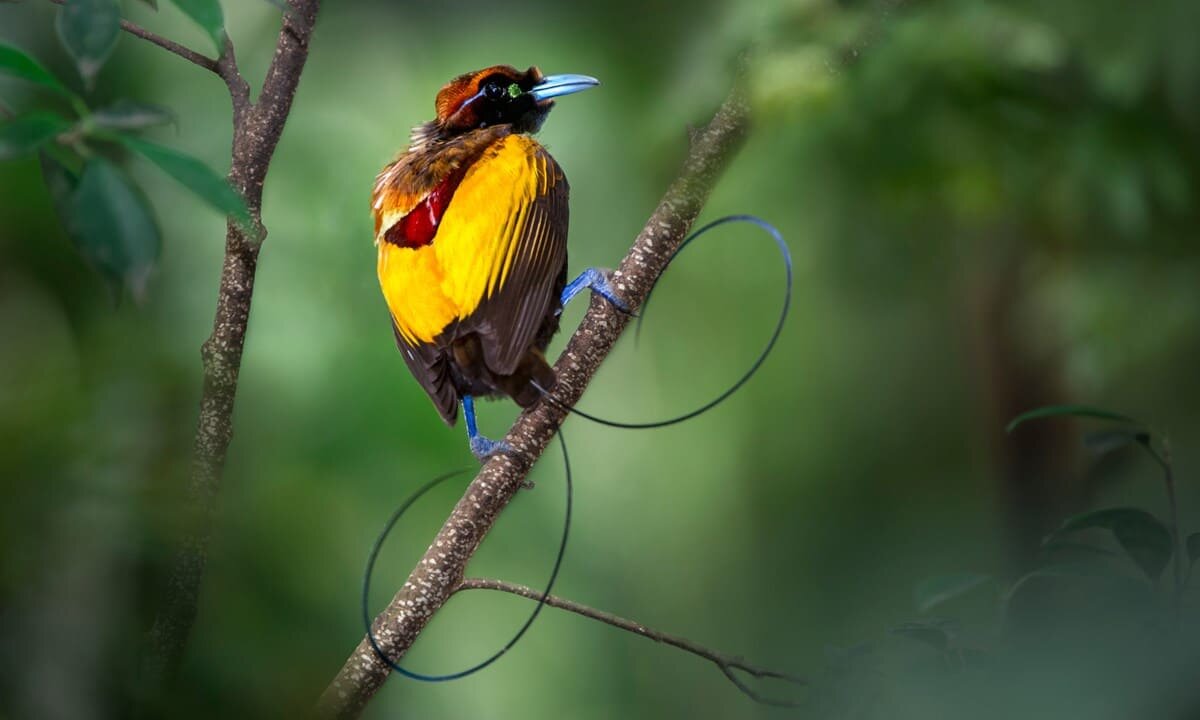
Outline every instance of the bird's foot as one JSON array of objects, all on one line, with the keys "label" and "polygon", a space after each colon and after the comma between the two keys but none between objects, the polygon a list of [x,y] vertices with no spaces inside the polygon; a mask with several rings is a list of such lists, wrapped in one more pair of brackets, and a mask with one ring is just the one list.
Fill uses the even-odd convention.
[{"label": "bird's foot", "polygon": [[628,314],[632,314],[627,303],[618,296],[612,286],[611,281],[613,274],[612,270],[601,268],[589,267],[567,285],[561,293],[559,313],[571,299],[584,290],[588,289],[604,298],[619,311]]},{"label": "bird's foot", "polygon": [[486,461],[492,456],[498,454],[503,454],[514,455],[515,451],[510,444],[502,440],[492,440],[481,435],[476,435],[469,438],[469,443],[470,449],[473,454],[481,463]]},{"label": "bird's foot", "polygon": [[470,450],[481,463],[486,461],[492,456],[498,454],[506,454],[514,457],[518,455],[509,443],[502,440],[498,441],[492,440],[480,434],[477,427],[473,396],[464,395],[461,399],[469,443]]}]

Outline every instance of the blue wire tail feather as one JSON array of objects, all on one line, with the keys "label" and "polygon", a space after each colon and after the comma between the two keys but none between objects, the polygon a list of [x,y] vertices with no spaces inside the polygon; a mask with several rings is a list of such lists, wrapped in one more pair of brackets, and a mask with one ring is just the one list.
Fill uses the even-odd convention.
[{"label": "blue wire tail feather", "polygon": [[562,452],[565,471],[566,499],[564,526],[557,554],[546,586],[531,614],[508,642],[494,654],[467,669],[447,674],[425,674],[406,669],[391,659],[380,647],[372,626],[369,604],[371,579],[378,556],[387,538],[398,521],[410,507],[425,494],[444,481],[465,473],[468,469],[461,469],[441,475],[428,482],[408,497],[393,513],[371,549],[364,574],[361,596],[361,612],[366,636],[377,656],[396,672],[411,679],[427,682],[443,682],[462,678],[473,674],[491,665],[516,645],[536,620],[553,588],[559,573],[565,553],[572,516],[573,486],[571,467],[565,439],[560,429],[558,436]]},{"label": "blue wire tail feather", "polygon": [[[755,375],[772,351],[785,325],[791,302],[793,285],[793,264],[789,248],[778,229],[766,221],[756,216],[743,214],[723,217],[708,223],[688,236],[668,261],[668,265],[693,241],[716,227],[730,223],[741,222],[750,223],[766,231],[774,240],[781,254],[785,268],[786,281],[784,301],[774,329],[766,345],[748,369],[738,380],[712,400],[689,412],[665,420],[635,423],[614,421],[598,417],[560,402],[551,396],[548,391],[535,381],[530,381],[541,393],[544,399],[557,407],[596,423],[611,427],[625,429],[648,429],[659,428],[683,422],[696,417],[717,406],[735,393]],[[640,333],[641,326],[650,298],[648,294],[638,318],[636,333]],[[577,279],[568,288],[581,281]]]}]

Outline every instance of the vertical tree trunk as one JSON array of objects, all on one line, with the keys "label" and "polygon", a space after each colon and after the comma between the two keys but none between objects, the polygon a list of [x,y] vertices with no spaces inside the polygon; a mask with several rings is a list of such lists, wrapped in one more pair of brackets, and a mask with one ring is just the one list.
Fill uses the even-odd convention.
[{"label": "vertical tree trunk", "polygon": [[1069,422],[1056,420],[1023,427],[1010,434],[1004,428],[1017,415],[1038,406],[1063,403],[1067,398],[1058,346],[1045,340],[1055,335],[1054,308],[1038,308],[1030,314],[1029,287],[1023,276],[1031,243],[1019,229],[1005,227],[986,234],[979,240],[967,274],[966,302],[972,365],[979,409],[978,420],[982,436],[986,438],[995,475],[1010,557],[1015,564],[1025,566],[1038,554],[1041,538],[1075,506],[1080,494],[1078,473],[1074,470],[1077,457],[1076,441]]}]

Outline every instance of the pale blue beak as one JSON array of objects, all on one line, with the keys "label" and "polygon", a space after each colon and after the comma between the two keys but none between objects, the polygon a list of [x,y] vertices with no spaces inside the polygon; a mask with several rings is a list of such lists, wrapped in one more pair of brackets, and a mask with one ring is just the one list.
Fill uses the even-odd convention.
[{"label": "pale blue beak", "polygon": [[528,93],[534,100],[538,102],[579,92],[599,85],[599,80],[590,76],[574,74],[547,75],[540,83],[532,88]]}]

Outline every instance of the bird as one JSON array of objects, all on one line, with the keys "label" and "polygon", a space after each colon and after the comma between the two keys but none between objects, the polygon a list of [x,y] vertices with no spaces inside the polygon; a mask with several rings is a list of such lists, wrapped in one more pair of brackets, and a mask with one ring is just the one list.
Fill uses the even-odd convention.
[{"label": "bird", "polygon": [[560,165],[534,137],[559,98],[600,85],[594,77],[574,74],[545,75],[534,65],[523,72],[509,65],[497,65],[453,77],[435,96],[436,117],[413,128],[408,147],[378,173],[371,196],[379,284],[391,318],[394,337],[403,359],[447,425],[454,426],[461,405],[471,451],[481,461],[498,452],[512,451],[505,442],[487,439],[477,429],[474,400],[478,397],[506,396],[527,408],[555,386],[555,374],[543,353],[558,328],[562,307],[585,288],[602,296],[620,310],[627,308],[612,287],[610,271],[589,267],[567,283],[568,183]]}]

